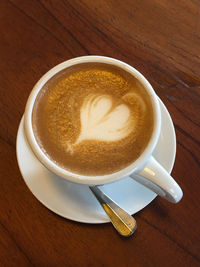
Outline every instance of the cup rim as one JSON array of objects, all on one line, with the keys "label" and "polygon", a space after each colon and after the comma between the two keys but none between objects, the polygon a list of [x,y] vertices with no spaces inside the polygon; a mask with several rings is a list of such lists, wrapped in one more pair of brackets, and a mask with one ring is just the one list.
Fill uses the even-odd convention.
[{"label": "cup rim", "polygon": [[[91,55],[89,56],[83,56],[74,58],[63,62],[57,65],[44,74],[35,85],[32,90],[28,98],[25,109],[24,118],[24,128],[26,137],[29,144],[32,150],[40,162],[47,168],[54,173],[72,182],[77,183],[91,185],[99,185],[108,183],[116,181],[142,169],[145,164],[155,148],[160,134],[161,122],[161,115],[159,103],[158,98],[151,85],[143,75],[133,67],[122,61],[110,57]],[[150,140],[148,144],[140,156],[134,162],[123,169],[113,173],[99,176],[88,176],[75,173],[69,171],[59,166],[54,162],[48,158],[46,154],[41,149],[37,142],[33,131],[32,122],[32,112],[35,101],[38,94],[40,90],[49,79],[62,70],[73,65],[83,63],[87,63],[89,62],[93,62],[109,64],[117,66],[125,70],[130,73],[143,84],[149,95],[151,97],[151,101],[153,105],[154,123],[152,135]]]}]

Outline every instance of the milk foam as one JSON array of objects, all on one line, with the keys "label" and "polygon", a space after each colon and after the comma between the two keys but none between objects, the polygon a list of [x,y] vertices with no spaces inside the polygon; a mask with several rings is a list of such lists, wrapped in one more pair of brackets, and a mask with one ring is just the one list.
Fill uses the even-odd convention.
[{"label": "milk foam", "polygon": [[[80,133],[78,138],[74,144],[67,144],[67,148],[68,152],[73,153],[74,151],[74,146],[85,140],[96,140],[109,142],[113,142],[118,141],[128,136],[132,132],[134,131],[137,126],[138,122],[138,116],[134,116],[134,112],[131,112],[130,107],[126,104],[121,102],[120,104],[116,105],[113,100],[112,96],[108,95],[103,95],[94,93],[87,96],[84,100],[80,110],[80,116],[81,128]],[[141,117],[145,110],[145,104],[141,97],[131,91],[121,98],[130,105],[135,105],[140,108]]]},{"label": "milk foam", "polygon": [[134,128],[135,127],[134,122],[132,115],[128,106],[124,104],[121,104],[115,107],[113,105],[112,97],[108,95],[100,95],[96,94],[94,95],[89,95],[84,101],[80,111],[81,127],[81,132],[77,141],[76,140],[76,144],[84,140],[94,139],[96,140],[114,142],[112,141],[117,141],[129,135]]}]

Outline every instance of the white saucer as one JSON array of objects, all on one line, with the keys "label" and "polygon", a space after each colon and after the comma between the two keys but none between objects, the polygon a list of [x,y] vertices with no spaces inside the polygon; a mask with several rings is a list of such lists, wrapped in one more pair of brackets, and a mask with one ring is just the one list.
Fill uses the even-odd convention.
[{"label": "white saucer", "polygon": [[[109,219],[87,186],[69,182],[64,179],[57,176],[49,171],[40,163],[32,152],[28,144],[24,135],[23,124],[24,120],[22,116],[18,131],[17,140],[17,157],[20,170],[26,184],[35,197],[44,205],[49,209],[59,215],[72,220],[87,223],[102,223],[109,222]],[[101,186],[102,190],[124,209],[131,214],[133,214],[139,211],[148,205],[157,195],[139,183],[128,177],[114,183]],[[174,128],[171,118],[165,106],[160,100],[162,116],[162,125],[160,137],[154,153],[155,158],[161,163],[170,174],[174,164],[176,151],[176,140]]]}]

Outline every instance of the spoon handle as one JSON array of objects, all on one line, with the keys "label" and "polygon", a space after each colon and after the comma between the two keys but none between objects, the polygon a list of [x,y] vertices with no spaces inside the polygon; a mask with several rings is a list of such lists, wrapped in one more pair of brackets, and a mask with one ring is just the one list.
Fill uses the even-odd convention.
[{"label": "spoon handle", "polygon": [[110,218],[111,222],[120,235],[128,237],[134,233],[137,227],[137,225],[135,219],[129,214],[124,210],[118,206],[115,202],[106,195],[96,186],[91,186],[90,189],[101,205],[107,214]]}]

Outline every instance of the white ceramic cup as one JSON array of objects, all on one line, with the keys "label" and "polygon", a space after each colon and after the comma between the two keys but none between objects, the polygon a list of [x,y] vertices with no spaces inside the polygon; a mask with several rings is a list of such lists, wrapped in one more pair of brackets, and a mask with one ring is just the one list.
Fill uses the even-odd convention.
[{"label": "white ceramic cup", "polygon": [[[181,199],[183,194],[181,189],[174,179],[170,175],[153,157],[152,154],[159,139],[161,124],[161,113],[158,98],[149,82],[145,79],[143,75],[134,68],[123,62],[112,58],[100,56],[83,56],[66,61],[56,66],[47,72],[35,85],[28,99],[25,110],[25,121],[24,119],[25,132],[29,145],[40,162],[51,171],[59,176],[72,182],[90,185],[100,185],[112,182],[123,178],[129,176],[150,189],[162,197],[171,202],[176,203]],[[135,77],[142,83],[148,94],[152,104],[153,108],[154,124],[151,139],[143,152],[137,160],[127,167],[117,172],[111,174],[100,176],[96,176],[94,177],[81,175],[67,171],[67,170],[60,167],[48,158],[40,148],[34,135],[32,124],[32,112],[35,100],[39,92],[46,82],[57,73],[64,69],[74,65],[87,62],[100,62],[117,66],[127,71]]]}]

